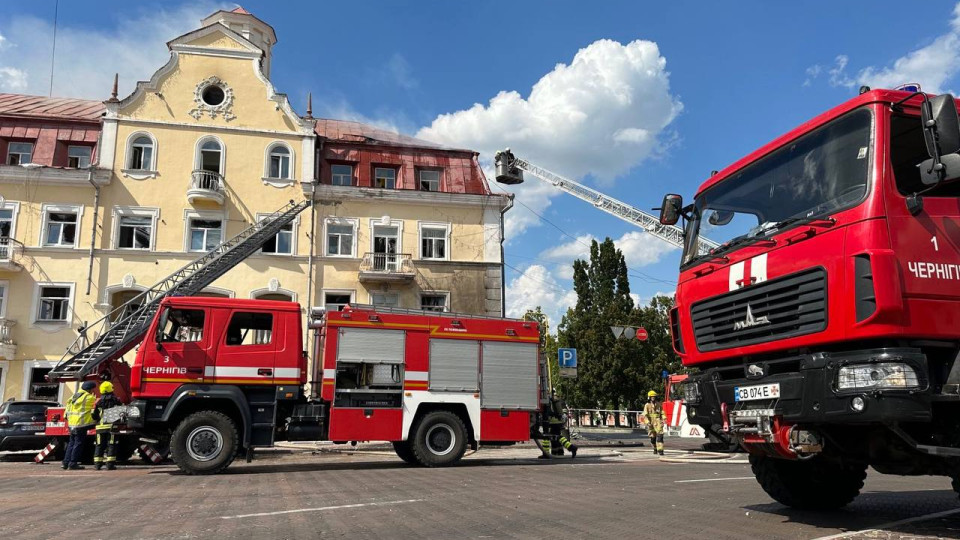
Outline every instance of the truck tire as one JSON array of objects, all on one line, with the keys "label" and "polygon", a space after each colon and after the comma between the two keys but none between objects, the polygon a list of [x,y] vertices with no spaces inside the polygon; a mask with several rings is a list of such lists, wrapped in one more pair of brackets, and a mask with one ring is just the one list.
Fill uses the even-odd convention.
[{"label": "truck tire", "polygon": [[227,468],[233,460],[237,452],[238,444],[238,433],[235,423],[225,414],[215,411],[199,411],[188,416],[179,423],[172,434],[170,448],[172,459],[183,472],[193,475],[216,474]]},{"label": "truck tire", "polygon": [[857,496],[862,488],[868,466],[860,464],[846,464],[826,462],[818,458],[802,461],[794,461],[751,455],[749,459],[752,470],[758,482],[766,493],[781,504],[798,509],[825,510],[837,509],[846,506]]},{"label": "truck tire", "polygon": [[433,411],[423,416],[413,429],[413,436],[410,445],[417,462],[426,467],[441,467],[453,465],[461,459],[467,447],[467,432],[464,423],[460,417],[450,411]]},{"label": "truck tire", "polygon": [[419,465],[419,463],[411,448],[409,441],[394,441],[392,444],[397,456],[405,462],[412,465]]}]

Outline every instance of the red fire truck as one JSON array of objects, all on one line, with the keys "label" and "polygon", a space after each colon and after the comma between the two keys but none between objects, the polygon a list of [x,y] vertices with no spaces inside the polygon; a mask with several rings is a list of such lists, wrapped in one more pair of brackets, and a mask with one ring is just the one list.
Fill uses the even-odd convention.
[{"label": "red fire truck", "polygon": [[[686,207],[679,195],[666,195],[659,219],[666,225],[685,220],[685,247],[671,320],[674,347],[686,366],[700,369],[682,385],[690,421],[708,430],[717,424],[749,452],[753,473],[769,495],[788,506],[829,509],[846,505],[860,492],[868,466],[887,474],[951,476],[960,491],[960,301],[960,182],[960,130],[953,96],[863,88],[859,96],[809,121],[710,177]],[[720,244],[703,250],[701,232]]]},{"label": "red fire truck", "polygon": [[[92,341],[84,337],[89,328],[81,329],[79,341],[49,375],[52,380],[112,379],[121,398],[131,398],[123,413],[126,427],[168,451],[180,469],[191,474],[210,474],[225,470],[238,454],[252,459],[254,449],[273,445],[276,441],[388,441],[404,461],[430,467],[451,465],[461,459],[467,447],[525,441],[541,428],[540,405],[549,403],[537,323],[519,320],[354,305],[337,312],[322,313],[309,324],[314,330],[314,368],[309,375],[302,331],[301,306],[290,302],[189,297],[247,257],[310,203],[292,204],[210,252],[119,309],[113,320],[107,317]],[[132,368],[120,356],[137,346]],[[50,434],[62,427],[52,420]]]}]

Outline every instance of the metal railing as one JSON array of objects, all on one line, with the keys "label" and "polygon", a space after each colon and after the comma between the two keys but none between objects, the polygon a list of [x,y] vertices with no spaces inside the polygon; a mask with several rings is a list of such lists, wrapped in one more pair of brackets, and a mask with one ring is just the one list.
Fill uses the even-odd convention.
[{"label": "metal railing", "polygon": [[12,262],[22,253],[23,247],[22,243],[10,237],[0,237],[0,262]]},{"label": "metal railing", "polygon": [[191,185],[191,189],[209,191],[222,194],[224,190],[224,177],[219,173],[214,171],[202,170],[195,170],[192,172]]},{"label": "metal railing", "polygon": [[359,269],[360,273],[377,273],[389,275],[404,275],[408,274],[412,275],[416,273],[412,260],[412,256],[408,254],[380,253],[365,253],[361,261]]}]

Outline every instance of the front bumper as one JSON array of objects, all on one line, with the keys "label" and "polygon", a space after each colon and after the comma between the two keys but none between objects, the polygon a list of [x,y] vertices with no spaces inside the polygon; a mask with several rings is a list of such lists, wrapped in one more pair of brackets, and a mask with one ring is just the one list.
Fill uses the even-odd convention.
[{"label": "front bumper", "polygon": [[[753,414],[775,416],[787,424],[861,424],[903,422],[929,422],[931,418],[931,396],[926,358],[918,349],[886,348],[838,353],[815,353],[789,358],[765,361],[745,361],[742,365],[708,369],[688,379],[699,383],[701,398],[698,403],[686,403],[690,422],[705,426],[725,425],[732,431],[737,432],[737,418],[745,418]],[[837,390],[836,383],[838,370],[845,365],[882,362],[893,359],[908,364],[916,370],[921,386],[913,389]],[[736,387],[773,384],[779,383],[779,398],[736,402],[734,395]],[[865,402],[862,410],[855,410],[851,403],[856,396]]]},{"label": "front bumper", "polygon": [[44,448],[48,444],[48,439],[42,430],[34,433],[19,432],[15,434],[5,435],[0,434],[0,451],[12,451],[39,450]]}]

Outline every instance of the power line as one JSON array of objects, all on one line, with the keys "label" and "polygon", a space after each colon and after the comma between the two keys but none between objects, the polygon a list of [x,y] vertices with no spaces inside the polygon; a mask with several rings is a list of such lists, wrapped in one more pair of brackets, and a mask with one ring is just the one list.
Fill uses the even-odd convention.
[{"label": "power line", "polygon": [[58,12],[59,0],[55,0],[55,9],[53,29],[53,39],[51,59],[50,79],[48,97],[52,97],[53,84],[54,80],[55,57],[56,49],[56,41],[58,21]]}]

